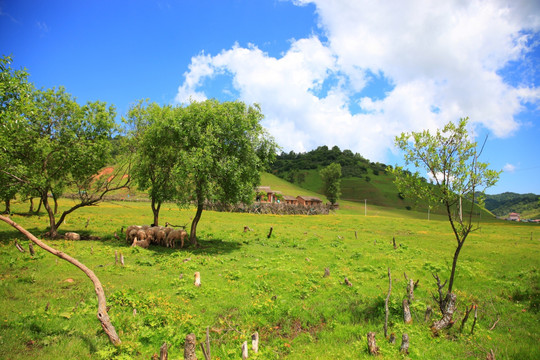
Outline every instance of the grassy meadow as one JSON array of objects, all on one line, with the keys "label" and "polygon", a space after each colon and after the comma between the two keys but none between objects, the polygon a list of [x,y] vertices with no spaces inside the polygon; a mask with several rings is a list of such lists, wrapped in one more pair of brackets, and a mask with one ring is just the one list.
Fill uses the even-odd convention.
[{"label": "grassy meadow", "polygon": [[[50,245],[76,258],[92,269],[104,284],[111,319],[122,341],[121,347],[112,347],[96,318],[97,301],[92,284],[80,270],[37,247],[35,256],[17,251],[15,239],[28,250],[28,241],[5,223],[0,222],[0,359],[150,359],[165,341],[170,344],[169,359],[182,359],[185,334],[195,333],[198,341],[202,341],[209,326],[213,359],[241,359],[241,344],[256,330],[260,336],[259,354],[250,353],[250,359],[353,359],[372,358],[367,352],[366,333],[375,332],[382,359],[484,359],[491,348],[498,359],[540,359],[540,313],[540,231],[536,225],[484,220],[480,229],[469,237],[461,253],[455,287],[459,299],[454,327],[435,338],[423,318],[426,305],[437,308],[431,294],[437,291],[431,272],[437,272],[445,279],[449,274],[455,241],[445,217],[434,214],[429,222],[424,213],[370,206],[365,217],[363,204],[343,202],[338,212],[325,216],[289,216],[204,212],[198,230],[201,248],[169,249],[152,246],[148,249],[132,248],[112,236],[130,224],[149,224],[152,219],[149,202],[107,202],[95,207],[79,209],[68,217],[60,232],[75,231],[100,236],[101,241],[44,240]],[[29,204],[14,203],[12,219],[37,235],[46,232],[47,215],[25,216]],[[413,325],[403,324],[401,303],[406,294],[405,273],[419,283],[412,306]],[[194,209],[179,210],[175,204],[164,204],[160,223],[186,224],[194,214]],[[388,290],[388,267],[392,277],[392,290],[390,300],[389,333],[395,333],[397,341],[392,345],[383,337],[384,303]],[[460,327],[465,308],[473,303],[478,305],[478,319],[472,335],[472,316],[460,333]],[[399,354],[402,333],[408,333],[410,340],[410,355]],[[115,265],[115,251],[124,254],[125,266]],[[201,273],[202,287],[193,287],[193,277],[196,271]],[[352,288],[343,284],[345,276],[353,283]],[[61,199],[61,211],[71,200]],[[325,267],[330,269],[330,277],[323,277]],[[243,233],[243,226],[249,226],[253,231]],[[274,230],[270,239],[266,237],[271,226]],[[399,246],[395,250],[392,245],[393,236]],[[197,358],[204,358],[198,346]],[[433,319],[440,316],[435,309]]]}]

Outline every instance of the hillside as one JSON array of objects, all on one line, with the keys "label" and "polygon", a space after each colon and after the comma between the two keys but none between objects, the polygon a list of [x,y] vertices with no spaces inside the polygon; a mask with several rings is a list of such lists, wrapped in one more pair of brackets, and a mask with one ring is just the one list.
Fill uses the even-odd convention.
[{"label": "hillside", "polygon": [[[415,203],[402,197],[394,183],[394,177],[386,171],[388,166],[381,163],[371,162],[360,155],[348,150],[341,151],[336,145],[331,150],[326,146],[321,146],[316,149],[306,153],[283,153],[278,156],[271,170],[274,175],[293,184],[299,188],[306,189],[314,193],[322,193],[322,180],[319,174],[319,170],[333,162],[338,162],[342,166],[341,195],[340,202],[347,201],[371,205],[399,210],[415,210],[421,212],[428,212],[428,205],[421,203]],[[435,208],[430,211],[435,214],[445,214],[444,208]],[[482,211],[488,216],[493,216],[488,211]],[[277,186],[276,190],[284,191]]]},{"label": "hillside", "polygon": [[511,212],[516,212],[520,214],[522,218],[531,219],[535,219],[540,218],[540,195],[530,193],[528,194],[519,194],[511,192],[507,192],[497,195],[486,195],[485,205],[487,209],[497,216],[506,217]]}]

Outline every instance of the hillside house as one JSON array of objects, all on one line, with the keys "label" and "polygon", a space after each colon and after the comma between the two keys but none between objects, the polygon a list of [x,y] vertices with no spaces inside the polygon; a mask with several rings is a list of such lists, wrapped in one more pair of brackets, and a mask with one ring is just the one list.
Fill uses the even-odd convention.
[{"label": "hillside house", "polygon": [[272,190],[269,186],[260,186],[256,188],[256,200],[257,202],[266,203],[272,203],[277,202],[279,197],[281,197],[281,192]]},{"label": "hillside house", "polygon": [[508,215],[508,220],[515,221],[520,221],[520,215],[517,213],[513,212]]},{"label": "hillside house", "polygon": [[284,195],[283,198],[283,202],[286,204],[297,205],[298,203],[298,201],[296,197],[287,195]]},{"label": "hillside house", "polygon": [[310,206],[315,206],[320,205],[322,204],[322,200],[316,197],[308,196],[297,196],[297,200],[299,205]]}]

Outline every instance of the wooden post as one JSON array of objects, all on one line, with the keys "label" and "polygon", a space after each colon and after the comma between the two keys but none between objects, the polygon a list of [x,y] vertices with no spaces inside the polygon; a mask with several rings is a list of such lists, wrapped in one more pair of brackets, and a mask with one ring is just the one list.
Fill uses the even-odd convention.
[{"label": "wooden post", "polygon": [[188,334],[186,337],[184,349],[184,360],[197,360],[196,353],[195,354],[196,343],[196,339],[195,334],[191,333],[193,334]]},{"label": "wooden post", "polygon": [[270,227],[269,234],[268,232],[267,238],[269,239],[271,237],[273,229],[273,227]]},{"label": "wooden post", "polygon": [[167,360],[168,358],[168,346],[166,342],[164,342],[160,348],[160,360]]},{"label": "wooden post", "polygon": [[395,238],[394,236],[393,238],[393,248],[396,249],[397,249]]},{"label": "wooden post", "polygon": [[379,353],[379,346],[378,348],[376,344],[375,333],[373,332],[369,332],[367,335],[368,350],[371,355],[378,355]]},{"label": "wooden post", "polygon": [[125,266],[124,257],[122,253],[120,253],[120,262],[122,266]]},{"label": "wooden post", "polygon": [[194,279],[194,284],[196,287],[200,287],[201,285],[201,283],[200,272],[195,272],[194,276],[195,280]]},{"label": "wooden post", "polygon": [[259,336],[258,332],[256,332],[252,334],[252,349],[254,353],[258,353],[259,345]]},{"label": "wooden post", "polygon": [[355,231],[355,239],[357,240],[358,239],[357,236],[357,231]]},{"label": "wooden post", "polygon": [[409,338],[408,334],[404,333],[402,336],[402,341],[400,349],[400,352],[404,354],[408,354],[409,352]]},{"label": "wooden post", "polygon": [[403,307],[404,317],[404,321],[406,324],[410,324],[413,322],[412,317],[410,312],[409,303],[406,297],[404,300],[403,298]]},{"label": "wooden post", "polygon": [[243,341],[245,342],[242,345],[242,360],[246,360],[248,357],[248,348],[247,341]]},{"label": "wooden post", "polygon": [[388,304],[391,293],[392,283],[391,277],[391,273],[390,268],[388,268],[389,286],[388,292],[387,295],[385,302],[385,315],[384,334],[385,338],[387,338],[387,331],[388,323],[389,309]]}]

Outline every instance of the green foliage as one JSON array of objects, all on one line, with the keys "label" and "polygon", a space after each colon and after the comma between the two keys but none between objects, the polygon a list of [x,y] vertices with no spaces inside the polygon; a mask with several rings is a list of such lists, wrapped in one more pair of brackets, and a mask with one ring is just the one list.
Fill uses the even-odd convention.
[{"label": "green foliage", "polygon": [[[26,83],[27,74],[10,71],[8,62],[2,65],[2,89],[11,88],[13,78],[18,80],[18,87],[3,94],[2,116],[5,121],[0,128],[0,144],[3,149],[0,164],[4,174],[21,187],[24,194],[40,197],[49,216],[50,235],[55,237],[57,229],[68,214],[80,207],[94,204],[101,200],[103,194],[115,187],[111,174],[101,177],[96,176],[101,169],[107,165],[111,158],[111,138],[116,129],[114,107],[99,101],[88,103],[82,106],[63,88],[42,90],[35,90],[32,85]],[[79,202],[57,219],[48,202],[49,193],[56,199],[68,188],[76,189]]]},{"label": "green foliage", "polygon": [[341,181],[341,165],[338,163],[332,163],[323,169],[319,172],[321,177],[323,181],[323,192],[324,194],[332,204],[335,204],[341,195],[341,191],[340,187]]}]

